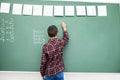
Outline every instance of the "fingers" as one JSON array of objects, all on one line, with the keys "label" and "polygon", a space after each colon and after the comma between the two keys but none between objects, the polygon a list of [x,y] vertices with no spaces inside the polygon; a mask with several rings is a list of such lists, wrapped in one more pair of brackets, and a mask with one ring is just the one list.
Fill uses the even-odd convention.
[{"label": "fingers", "polygon": [[62,26],[65,27],[66,27],[66,26],[65,22],[62,22]]}]

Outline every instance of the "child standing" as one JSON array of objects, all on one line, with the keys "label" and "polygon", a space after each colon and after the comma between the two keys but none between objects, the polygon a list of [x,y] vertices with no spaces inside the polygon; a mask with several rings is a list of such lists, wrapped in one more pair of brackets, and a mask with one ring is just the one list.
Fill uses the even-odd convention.
[{"label": "child standing", "polygon": [[56,38],[58,37],[58,30],[56,26],[54,25],[49,26],[47,32],[48,30],[48,34],[50,38],[50,40],[43,46],[42,51],[42,56],[41,65],[40,69],[41,75],[43,78],[43,80],[44,80],[44,76],[45,78],[45,80],[64,80],[64,76],[63,72],[64,68],[64,64],[62,56],[63,56],[63,51],[64,47],[67,43],[69,39],[68,36],[67,27],[65,23],[63,21],[61,25],[62,26],[63,32],[63,38],[61,39]]}]

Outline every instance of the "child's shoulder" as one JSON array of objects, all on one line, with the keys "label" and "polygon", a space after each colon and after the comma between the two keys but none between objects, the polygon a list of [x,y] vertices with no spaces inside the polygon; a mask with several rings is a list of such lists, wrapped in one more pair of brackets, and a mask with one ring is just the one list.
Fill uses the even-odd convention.
[{"label": "child's shoulder", "polygon": [[49,46],[50,43],[48,42],[44,44],[43,46],[45,49],[48,45]]},{"label": "child's shoulder", "polygon": [[47,44],[46,42],[43,46],[43,48],[46,48]]},{"label": "child's shoulder", "polygon": [[62,38],[58,39],[58,41],[60,42],[64,39]]}]

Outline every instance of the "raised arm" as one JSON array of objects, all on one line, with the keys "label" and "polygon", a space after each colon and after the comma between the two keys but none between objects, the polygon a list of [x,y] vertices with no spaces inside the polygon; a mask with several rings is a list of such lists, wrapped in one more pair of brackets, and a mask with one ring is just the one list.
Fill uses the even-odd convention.
[{"label": "raised arm", "polygon": [[63,21],[61,25],[61,26],[63,30],[63,36],[62,40],[64,47],[68,42],[69,38],[67,30],[67,26]]}]

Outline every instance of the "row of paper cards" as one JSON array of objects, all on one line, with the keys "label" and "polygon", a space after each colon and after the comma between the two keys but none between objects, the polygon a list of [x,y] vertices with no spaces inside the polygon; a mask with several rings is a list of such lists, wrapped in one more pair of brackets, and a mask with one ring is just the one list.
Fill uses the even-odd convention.
[{"label": "row of paper cards", "polygon": [[[75,16],[75,12],[77,16],[87,16],[85,15],[90,16],[96,16],[98,13],[98,16],[107,16],[107,7],[106,5],[102,5],[94,6],[95,5],[83,6],[85,5],[81,6],[77,5],[78,6],[69,5],[71,6],[65,5],[67,6],[59,5],[39,5],[23,4],[13,4],[12,9],[12,14],[19,15],[26,15],[41,16],[65,16],[63,15],[68,16]],[[9,13],[10,11],[10,3],[6,3],[2,2],[0,6],[0,13]]]}]

